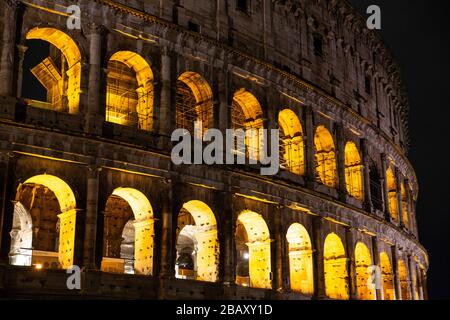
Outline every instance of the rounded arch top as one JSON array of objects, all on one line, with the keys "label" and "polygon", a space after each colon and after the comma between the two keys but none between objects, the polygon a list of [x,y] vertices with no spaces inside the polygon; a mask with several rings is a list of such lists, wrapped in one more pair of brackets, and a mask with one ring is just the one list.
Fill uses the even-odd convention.
[{"label": "rounded arch top", "polygon": [[183,208],[187,210],[192,216],[194,220],[196,225],[200,227],[212,227],[218,225],[214,214],[210,207],[203,202],[198,200],[193,200],[187,202],[183,204]]},{"label": "rounded arch top", "polygon": [[335,150],[335,146],[333,138],[330,132],[324,127],[326,126],[321,126],[317,127],[314,139],[315,147],[316,145],[317,150],[322,151],[330,152]]},{"label": "rounded arch top", "polygon": [[147,220],[153,218],[153,210],[149,200],[143,193],[135,189],[131,188],[122,188],[122,187],[114,190],[112,194],[121,198],[128,202],[133,212],[134,216],[136,220]]},{"label": "rounded arch top", "polygon": [[267,225],[263,217],[259,214],[252,211],[246,210],[241,212],[238,218],[238,222],[242,224],[246,230],[249,242],[253,243],[256,242],[265,242],[270,241],[270,233]]},{"label": "rounded arch top", "polygon": [[186,71],[179,76],[178,81],[182,82],[188,86],[194,96],[197,103],[200,104],[209,101],[213,99],[213,93],[211,88],[208,82],[199,74],[195,72],[190,71]]},{"label": "rounded arch top", "polygon": [[132,69],[136,73],[136,77],[140,86],[145,87],[152,85],[154,78],[153,72],[150,66],[146,60],[140,55],[134,52],[130,51],[120,51],[115,53],[111,56],[110,61],[115,61],[123,63],[128,67]]},{"label": "rounded arch top", "polygon": [[326,260],[330,259],[343,258],[346,256],[345,251],[345,249],[341,239],[337,234],[333,233],[330,233],[326,238],[324,244],[324,257]]},{"label": "rounded arch top", "polygon": [[63,213],[71,210],[76,209],[76,199],[74,194],[70,186],[66,182],[56,176],[44,174],[32,177],[25,181],[24,184],[35,184],[42,185],[51,190],[55,195],[59,203],[61,212]]},{"label": "rounded arch top", "polygon": [[351,165],[360,164],[361,162],[361,157],[358,149],[355,143],[351,141],[350,141],[346,143],[345,148],[345,161],[346,165]]},{"label": "rounded arch top", "polygon": [[286,236],[288,243],[293,244],[302,244],[305,246],[309,247],[311,246],[311,242],[309,234],[305,227],[302,224],[298,223],[293,223],[289,228]]},{"label": "rounded arch top", "polygon": [[279,124],[285,135],[292,137],[294,137],[303,134],[303,131],[301,123],[299,119],[295,113],[292,110],[288,109],[283,109],[279,114]]},{"label": "rounded arch top", "polygon": [[253,94],[248,91],[244,89],[240,89],[234,94],[233,101],[237,103],[237,105],[241,108],[246,120],[255,120],[261,118],[262,114],[263,114],[261,106],[257,98]]},{"label": "rounded arch top", "polygon": [[355,247],[355,255],[356,263],[359,264],[364,265],[368,265],[368,266],[372,264],[372,260],[370,251],[366,245],[362,242],[358,242]]}]

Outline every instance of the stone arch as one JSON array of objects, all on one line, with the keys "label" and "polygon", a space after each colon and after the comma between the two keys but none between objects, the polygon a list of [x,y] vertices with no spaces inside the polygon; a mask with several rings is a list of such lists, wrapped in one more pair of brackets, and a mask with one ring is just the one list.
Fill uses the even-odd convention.
[{"label": "stone arch", "polygon": [[236,283],[239,285],[269,289],[271,288],[271,263],[270,244],[271,242],[269,229],[263,217],[259,214],[253,211],[245,210],[238,216],[235,235],[237,255],[237,260]]},{"label": "stone arch", "polygon": [[11,233],[12,243],[11,241],[10,263],[16,265],[34,265],[40,268],[56,268],[60,267],[66,269],[73,265],[75,242],[76,220],[76,201],[74,193],[68,184],[56,176],[44,174],[31,177],[19,186],[16,195],[16,202],[14,207],[13,228]]},{"label": "stone arch", "polygon": [[400,184],[401,199],[402,207],[402,211],[403,223],[405,227],[409,229],[409,214],[408,197],[405,186],[405,183],[403,182],[401,183]]},{"label": "stone arch", "polygon": [[153,271],[154,229],[153,209],[147,197],[141,192],[132,188],[123,188],[121,187],[114,190],[107,202],[105,207],[104,218],[103,258],[101,267],[102,271],[118,273],[132,273],[147,275],[151,275]]},{"label": "stone arch", "polygon": [[330,233],[326,238],[324,244],[324,265],[325,281],[326,297],[333,299],[345,300],[349,299],[348,284],[347,259],[344,246],[339,236],[334,233]]},{"label": "stone arch", "polygon": [[177,252],[177,262],[175,268],[177,278],[189,279],[193,279],[201,281],[214,282],[218,281],[219,263],[219,256],[220,250],[216,218],[213,212],[208,205],[201,201],[193,200],[183,204],[178,216],[177,235],[177,242],[176,246]]},{"label": "stone arch", "polygon": [[391,218],[394,222],[398,222],[398,208],[397,189],[397,185],[394,173],[391,167],[389,167],[386,171],[386,179],[388,191],[388,201],[389,211]]},{"label": "stone arch", "polygon": [[143,57],[136,53],[129,51],[120,51],[113,54],[108,63],[107,93],[106,104],[106,121],[129,126],[135,126],[139,129],[149,131],[153,130],[154,78],[153,71],[148,63]]},{"label": "stone arch", "polygon": [[245,144],[238,140],[235,144],[235,152],[239,155],[244,156],[252,160],[260,160],[260,152],[262,148],[262,129],[264,128],[262,108],[257,98],[250,92],[244,89],[237,90],[233,96],[232,109],[232,128],[235,130],[242,130],[248,133],[245,137]]},{"label": "stone arch", "polygon": [[[48,42],[59,50],[64,58],[62,65],[66,65],[67,69],[57,67],[51,56],[50,56],[32,69],[32,72],[47,91],[47,100],[44,104],[37,101],[29,101],[30,104],[39,107],[48,108],[58,111],[67,111],[73,115],[79,112],[81,85],[81,53],[75,41],[67,34],[55,28],[43,27],[35,27],[28,32],[26,36],[26,40],[40,40]],[[65,95],[67,98],[67,103],[62,99]],[[59,90],[63,87],[63,91]]]},{"label": "stone arch", "polygon": [[204,132],[213,125],[213,93],[211,88],[207,81],[198,73],[190,71],[187,71],[180,75],[177,81],[176,110],[176,124],[177,128],[188,130],[191,134],[194,134],[194,122],[198,121],[202,121],[202,131],[198,132],[198,136],[199,138],[203,137]]},{"label": "stone arch", "polygon": [[337,185],[337,175],[336,152],[335,147],[332,135],[330,133],[324,126],[319,126],[316,130],[314,138],[315,149],[316,169],[316,173],[318,181],[323,184],[329,187],[335,188]]},{"label": "stone arch", "polygon": [[280,129],[280,154],[282,155],[281,162],[281,167],[297,175],[304,175],[305,171],[304,162],[304,151],[303,130],[300,121],[295,113],[289,109],[284,109],[279,114],[278,121]]},{"label": "stone arch", "polygon": [[298,223],[294,223],[289,228],[286,236],[288,244],[289,268],[291,290],[302,294],[312,296],[314,292],[313,267],[312,252],[311,240],[305,227]]},{"label": "stone arch", "polygon": [[382,274],[383,297],[383,300],[395,300],[395,292],[393,278],[392,270],[390,260],[388,254],[385,252],[381,252],[380,255],[380,266]]},{"label": "stone arch", "polygon": [[372,259],[370,251],[364,243],[358,242],[355,248],[356,279],[357,294],[359,300],[375,300],[375,293],[374,286],[371,274],[372,274]]},{"label": "stone arch", "polygon": [[363,187],[362,164],[360,154],[356,145],[354,142],[347,142],[345,149],[345,174],[346,186],[348,194],[354,198],[359,200],[363,200]]}]

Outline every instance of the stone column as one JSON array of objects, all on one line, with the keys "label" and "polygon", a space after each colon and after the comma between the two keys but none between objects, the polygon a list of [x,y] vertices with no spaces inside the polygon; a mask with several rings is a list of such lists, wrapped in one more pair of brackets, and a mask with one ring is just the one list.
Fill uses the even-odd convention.
[{"label": "stone column", "polygon": [[[409,280],[410,294],[411,300],[417,300],[416,292],[416,288],[415,286],[417,282],[417,277],[415,273],[415,264],[410,254],[407,257],[407,265]],[[414,280],[415,278],[415,282]]]},{"label": "stone column", "polygon": [[5,227],[5,222],[7,215],[7,204],[8,174],[10,166],[10,158],[6,152],[0,152],[0,206],[1,204],[0,218],[0,264],[7,263],[8,257],[8,253],[9,249],[6,248],[7,244],[8,231]]},{"label": "stone column", "polygon": [[86,133],[101,134],[101,125],[97,124],[100,113],[100,96],[102,76],[102,59],[101,55],[102,49],[102,26],[95,23],[90,24],[89,45],[89,80],[88,99],[86,117],[86,125],[85,129]]},{"label": "stone column", "polygon": [[347,256],[347,266],[348,278],[349,298],[352,300],[357,300],[358,298],[356,283],[356,271],[355,254],[354,245],[353,232],[351,228],[345,228],[345,240]]},{"label": "stone column", "polygon": [[345,177],[345,142],[344,129],[342,123],[337,123],[337,156],[338,182],[338,188],[340,200],[343,202],[346,202],[346,197],[347,193]]},{"label": "stone column", "polygon": [[[377,270],[381,270],[378,246],[378,240],[376,236],[375,236],[373,237],[372,238],[372,253],[373,265],[377,267],[374,273],[375,279],[374,283],[375,287],[375,299],[378,300],[382,300],[383,298],[382,288],[378,287],[378,284],[383,283],[382,275],[381,274],[377,274]],[[381,275],[381,279],[378,278],[379,275]]]},{"label": "stone column", "polygon": [[[160,274],[162,278],[172,277],[175,275],[174,266],[172,266],[172,227],[173,195],[172,186],[169,186],[164,197],[163,207],[162,212],[162,222],[161,245],[161,249]],[[171,185],[174,181],[170,181]]]},{"label": "stone column", "polygon": [[395,296],[396,300],[402,300],[403,298],[401,292],[401,285],[398,268],[398,258],[397,247],[392,245],[391,249],[392,261],[392,270],[394,281]]},{"label": "stone column", "polygon": [[401,175],[398,169],[395,169],[395,176],[394,174],[396,181],[397,197],[398,217],[398,223],[401,228],[404,228],[405,225],[403,219],[403,208],[402,204],[401,185],[401,179],[400,177]]},{"label": "stone column", "polygon": [[223,284],[228,287],[234,283],[235,275],[234,276],[235,265],[233,260],[234,252],[234,239],[235,231],[234,227],[235,223],[235,215],[233,207],[233,197],[227,187],[226,191],[222,192],[223,199],[227,199],[223,202],[222,229],[218,231],[221,232],[223,241],[222,247],[224,252],[221,256],[223,257]]},{"label": "stone column", "polygon": [[321,224],[322,222],[320,217],[313,216],[312,240],[313,259],[314,281],[314,294],[318,299],[322,299],[326,297],[324,270],[323,242],[322,240],[323,238]]},{"label": "stone column", "polygon": [[422,288],[423,296],[423,300],[428,300],[428,293],[427,278],[426,271],[424,269],[420,269],[420,273],[422,281]]},{"label": "stone column", "polygon": [[225,129],[231,128],[231,109],[228,105],[228,80],[227,82],[228,76],[226,71],[218,71],[218,88],[219,110],[218,129],[225,134]]},{"label": "stone column", "polygon": [[374,210],[371,198],[370,181],[370,168],[369,164],[368,143],[366,139],[361,139],[361,150],[362,156],[363,174],[364,196],[364,203],[365,209],[369,212],[373,212]]},{"label": "stone column", "polygon": [[386,172],[387,174],[387,155],[383,153],[381,156],[382,169],[381,176],[381,180],[383,199],[384,212],[386,221],[391,222],[391,218],[390,214],[389,203],[388,190]]},{"label": "stone column", "polygon": [[86,209],[85,232],[84,244],[83,263],[85,268],[90,269],[97,269],[96,262],[96,251],[98,208],[99,180],[99,173],[100,169],[94,166],[88,168],[87,177],[86,202]]},{"label": "stone column", "polygon": [[15,0],[13,1],[8,1],[4,4],[5,10],[3,19],[4,19],[2,46],[3,46],[0,64],[0,95],[5,96],[13,96],[13,73],[15,62],[15,38],[17,14],[20,2]]},{"label": "stone column", "polygon": [[281,220],[282,208],[278,207],[275,211],[274,222],[274,229],[275,233],[274,237],[275,241],[274,245],[275,249],[275,274],[273,284],[273,289],[279,292],[283,292],[284,287],[283,286],[283,242],[282,225]]},{"label": "stone column", "polygon": [[307,184],[309,188],[313,188],[315,183],[315,159],[314,136],[314,126],[313,111],[311,106],[305,107],[306,119],[305,123],[306,129],[306,176]]},{"label": "stone column", "polygon": [[407,212],[407,216],[408,220],[407,224],[404,220],[404,224],[405,228],[409,231],[413,231],[411,229],[412,222],[411,209],[412,211],[411,201],[411,197],[410,186],[409,188],[410,183],[409,179],[405,179],[404,182],[406,196],[406,200],[407,204],[406,203]]},{"label": "stone column", "polygon": [[23,75],[23,63],[25,56],[28,47],[27,47],[23,45],[18,45],[18,65],[17,84],[17,97],[22,97]]},{"label": "stone column", "polygon": [[171,132],[173,128],[173,122],[174,116],[171,110],[171,104],[172,100],[171,94],[172,90],[171,85],[172,80],[171,77],[171,66],[172,60],[169,54],[169,50],[166,46],[162,48],[161,63],[161,93],[159,123],[160,121],[160,134],[170,140]]}]

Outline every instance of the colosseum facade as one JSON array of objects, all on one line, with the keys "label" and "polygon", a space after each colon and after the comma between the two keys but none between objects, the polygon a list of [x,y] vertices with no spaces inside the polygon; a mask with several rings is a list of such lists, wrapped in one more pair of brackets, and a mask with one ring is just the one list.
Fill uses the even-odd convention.
[{"label": "colosseum facade", "polygon": [[[0,2],[1,25],[0,100],[0,296],[14,298],[56,297],[174,299],[303,299],[419,300],[427,298],[426,280],[429,263],[427,253],[418,240],[415,206],[419,188],[414,170],[408,159],[408,104],[397,63],[377,33],[367,29],[365,19],[344,0],[101,0],[92,1],[7,0]],[[171,134],[177,127],[192,131],[194,121],[200,120],[209,128],[280,129],[280,172],[274,176],[262,176],[259,165],[173,165]],[[81,267],[81,290],[67,288],[68,267]],[[75,4],[79,6],[81,28],[69,27],[67,8]],[[260,142],[246,139],[249,150]]]}]

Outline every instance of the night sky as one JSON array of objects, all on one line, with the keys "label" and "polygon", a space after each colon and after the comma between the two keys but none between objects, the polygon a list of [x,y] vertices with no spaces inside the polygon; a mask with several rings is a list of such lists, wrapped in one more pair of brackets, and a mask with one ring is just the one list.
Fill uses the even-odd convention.
[{"label": "night sky", "polygon": [[407,86],[410,100],[410,122],[411,144],[409,156],[416,170],[420,186],[419,202],[417,209],[420,242],[428,249],[430,257],[430,265],[428,285],[430,299],[450,299],[450,204],[446,202],[450,197],[449,190],[450,177],[449,138],[449,127],[450,114],[447,94],[450,90],[450,68],[449,27],[450,13],[448,1],[442,0],[350,0],[364,15],[368,6],[374,4],[379,5],[382,13],[382,29],[380,33],[398,61],[401,65],[403,78]]}]

